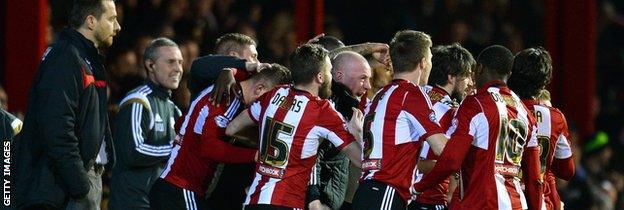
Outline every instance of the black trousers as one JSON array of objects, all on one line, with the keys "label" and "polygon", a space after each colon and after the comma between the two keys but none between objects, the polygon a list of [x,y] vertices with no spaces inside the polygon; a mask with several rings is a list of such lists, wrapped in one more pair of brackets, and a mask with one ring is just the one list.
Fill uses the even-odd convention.
[{"label": "black trousers", "polygon": [[249,205],[244,206],[244,210],[301,210],[303,209],[291,208],[287,207],[279,206],[264,204],[253,204]]},{"label": "black trousers", "polygon": [[343,202],[342,206],[341,206],[340,210],[353,210],[352,203],[346,202],[347,201]]},{"label": "black trousers", "polygon": [[406,203],[400,196],[396,190],[392,187],[384,183],[373,180],[364,180],[359,186],[357,190],[353,199],[352,208],[358,210],[406,210]]},{"label": "black trousers", "polygon": [[150,191],[149,195],[150,203],[150,208],[153,210],[209,210],[204,199],[193,192],[176,186],[168,182],[161,178],[156,180]]},{"label": "black trousers", "polygon": [[414,201],[408,205],[408,210],[448,210],[447,206],[445,205],[436,205],[428,204],[418,203]]},{"label": "black trousers", "polygon": [[255,163],[251,164],[219,164],[218,168],[220,168],[220,173],[216,172],[213,181],[217,180],[217,182],[213,183],[209,186],[207,202],[210,208],[220,210],[241,209],[246,197],[246,188],[251,185],[255,174]]}]

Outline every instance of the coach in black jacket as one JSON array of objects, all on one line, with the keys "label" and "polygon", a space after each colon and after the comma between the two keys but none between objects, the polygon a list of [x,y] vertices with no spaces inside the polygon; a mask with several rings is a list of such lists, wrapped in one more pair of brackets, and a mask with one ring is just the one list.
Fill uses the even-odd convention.
[{"label": "coach in black jacket", "polygon": [[[23,130],[16,139],[12,149],[15,158],[13,167],[14,205],[19,209],[99,209],[101,194],[101,180],[102,166],[97,167],[96,162],[112,162],[113,155],[111,150],[112,142],[108,121],[105,71],[102,60],[97,48],[110,46],[114,35],[119,31],[120,27],[116,19],[115,5],[113,1],[105,0],[78,0],[74,2],[70,18],[71,28],[63,29],[55,43],[46,50],[43,57],[29,94],[28,104]],[[108,148],[106,156],[97,156],[104,153],[103,144]]]}]

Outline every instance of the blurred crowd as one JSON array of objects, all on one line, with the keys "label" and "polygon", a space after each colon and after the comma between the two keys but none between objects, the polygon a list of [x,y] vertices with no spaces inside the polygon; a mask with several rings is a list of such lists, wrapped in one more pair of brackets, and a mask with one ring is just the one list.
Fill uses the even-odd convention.
[{"label": "blurred crowd", "polygon": [[597,95],[596,101],[598,109],[598,115],[595,122],[596,132],[594,136],[585,139],[579,138],[576,142],[585,142],[581,145],[577,145],[577,171],[574,179],[569,183],[562,183],[563,198],[568,201],[567,206],[579,209],[624,209],[624,165],[621,161],[624,156],[624,114],[623,106],[624,102],[624,87],[621,82],[624,78],[624,42],[621,38],[624,34],[624,1],[597,1],[598,15],[597,20],[596,75]]},{"label": "blurred crowd", "polygon": [[[258,41],[259,60],[268,63],[288,64],[287,56],[297,47],[294,17],[294,0],[168,0],[117,0],[117,11],[122,30],[116,38],[115,43],[105,54],[110,88],[110,110],[116,110],[116,106],[126,92],[140,84],[145,76],[142,60],[144,50],[150,40],[162,36],[171,38],[179,44],[184,58],[183,70],[188,73],[192,61],[199,56],[210,54],[213,50],[215,39],[224,33],[237,32],[250,36]],[[432,35],[434,45],[460,43],[474,54],[491,44],[503,44],[515,53],[527,47],[543,44],[542,20],[544,16],[543,0],[516,1],[512,0],[428,0],[362,1],[346,0],[342,1],[325,1],[325,34],[337,37],[349,44],[373,41],[387,43],[394,32],[401,29],[413,29],[425,31]],[[596,134],[590,137],[579,136],[575,131],[574,122],[570,122],[577,172],[571,182],[559,182],[561,195],[567,209],[624,209],[624,165],[621,161],[624,155],[624,113],[622,105],[624,101],[624,44],[624,1],[598,1],[597,46],[597,101],[599,109],[596,125]],[[72,2],[51,0],[50,31],[59,32],[67,22],[66,13]],[[185,82],[188,78],[185,73],[180,88],[174,92],[174,101],[184,112],[189,106],[190,94]],[[7,96],[0,86],[0,105],[6,106]],[[49,40],[53,40],[55,34],[51,32]]]}]

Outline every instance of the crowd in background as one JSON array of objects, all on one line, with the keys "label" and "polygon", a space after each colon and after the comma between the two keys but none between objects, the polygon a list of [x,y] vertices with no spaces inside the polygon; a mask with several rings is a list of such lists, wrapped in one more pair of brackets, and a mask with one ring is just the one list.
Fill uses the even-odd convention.
[{"label": "crowd in background", "polygon": [[[235,32],[245,34],[258,40],[259,59],[263,62],[288,64],[288,56],[297,46],[293,13],[295,1],[240,0],[117,0],[117,11],[122,29],[113,46],[105,54],[110,87],[110,111],[116,110],[116,105],[126,92],[140,84],[145,76],[142,60],[144,49],[151,39],[162,36],[171,38],[179,44],[184,58],[184,69],[187,74],[192,61],[199,56],[210,54],[213,50],[215,39],[224,33]],[[388,2],[367,0],[361,1],[325,1],[325,34],[338,37],[348,45],[370,41],[387,43],[395,31],[406,28],[425,31],[431,34],[435,45],[458,42],[474,54],[491,44],[503,44],[515,53],[525,48],[543,44],[542,20],[544,15],[543,1],[537,0],[522,1],[502,0],[424,0],[416,1],[400,0]],[[560,191],[567,209],[624,209],[624,165],[619,162],[624,154],[624,112],[622,108],[624,101],[624,41],[624,2],[598,1],[597,46],[596,74],[598,113],[596,120],[596,134],[589,137],[579,136],[575,131],[574,122],[570,122],[577,170],[572,182],[559,182]],[[65,13],[71,1],[50,1],[50,40],[66,23]],[[174,94],[174,101],[184,112],[188,107],[190,94],[186,85],[186,74],[180,87]],[[0,87],[0,104],[6,104],[6,95]]]}]

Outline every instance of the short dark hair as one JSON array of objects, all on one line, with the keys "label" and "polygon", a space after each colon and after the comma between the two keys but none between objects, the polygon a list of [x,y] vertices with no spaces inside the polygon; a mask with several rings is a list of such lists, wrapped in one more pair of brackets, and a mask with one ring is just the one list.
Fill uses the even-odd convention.
[{"label": "short dark hair", "polygon": [[[287,68],[279,64],[271,64],[271,67],[263,69],[263,70],[258,73],[251,76],[252,81],[256,82],[260,80],[264,80],[270,82],[273,86],[275,85],[288,84],[292,83],[292,80],[291,71]],[[272,87],[267,87],[270,88]]]},{"label": "short dark hair", "polygon": [[215,43],[215,54],[227,55],[230,51],[234,51],[240,54],[242,53],[243,48],[249,45],[256,45],[254,39],[246,35],[238,33],[228,33],[218,38]]},{"label": "short dark hair", "polygon": [[414,70],[415,68],[426,55],[428,49],[432,46],[432,42],[430,36],[424,32],[409,30],[405,30],[401,31],[398,31],[390,42],[390,56],[392,61],[394,73],[409,72]]},{"label": "short dark hair", "polygon": [[446,85],[448,81],[448,75],[459,77],[465,77],[470,76],[472,68],[473,68],[476,62],[470,52],[457,43],[450,45],[436,47],[432,49],[432,69],[428,81],[429,85]]},{"label": "short dark hair", "polygon": [[323,36],[309,43],[313,44],[317,44],[320,45],[325,49],[329,51],[333,50],[337,48],[344,47],[345,45],[343,42],[336,37],[332,36]]},{"label": "short dark hair", "polygon": [[149,59],[150,60],[154,61],[156,60],[158,55],[157,54],[158,48],[168,46],[179,48],[179,47],[175,42],[170,39],[162,37],[153,40],[149,43],[144,52],[143,57],[144,61]]},{"label": "short dark hair", "polygon": [[481,51],[477,58],[477,63],[481,65],[484,69],[484,70],[497,75],[502,76],[508,76],[511,72],[511,68],[513,61],[513,55],[511,51],[505,47],[500,45],[493,45],[488,47]]},{"label": "short dark hair", "polygon": [[70,15],[69,22],[70,26],[76,29],[81,27],[84,23],[87,16],[91,15],[99,19],[105,11],[104,10],[104,6],[103,1],[115,1],[113,0],[74,0]]},{"label": "short dark hair", "polygon": [[538,96],[541,90],[547,85],[548,85],[552,76],[552,60],[548,51],[541,47],[535,47],[526,49],[520,52],[515,56],[512,68],[512,74],[508,82],[509,87],[522,98],[526,99]]},{"label": "short dark hair", "polygon": [[295,84],[306,84],[311,82],[316,76],[320,71],[322,66],[325,65],[325,60],[329,54],[327,50],[323,49],[320,45],[312,44],[305,44],[300,46],[291,54],[290,59],[290,63],[292,72],[293,82]]}]

